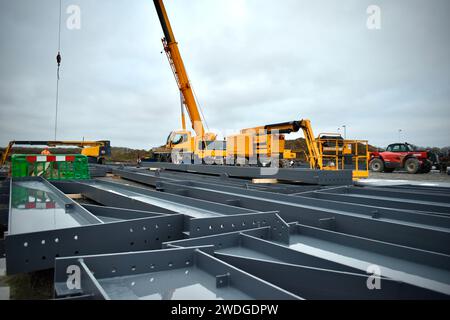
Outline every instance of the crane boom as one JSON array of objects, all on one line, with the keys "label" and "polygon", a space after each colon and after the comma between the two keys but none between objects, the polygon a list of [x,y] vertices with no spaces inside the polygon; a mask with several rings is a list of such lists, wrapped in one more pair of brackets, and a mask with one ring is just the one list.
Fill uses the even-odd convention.
[{"label": "crane boom", "polygon": [[[205,137],[205,131],[200,114],[188,76],[176,41],[164,4],[162,0],[154,0],[154,4],[163,30],[164,36],[162,40],[164,48],[178,86],[183,98],[183,103],[188,113],[193,129],[198,137]],[[184,116],[182,111],[182,122],[184,122]]]}]

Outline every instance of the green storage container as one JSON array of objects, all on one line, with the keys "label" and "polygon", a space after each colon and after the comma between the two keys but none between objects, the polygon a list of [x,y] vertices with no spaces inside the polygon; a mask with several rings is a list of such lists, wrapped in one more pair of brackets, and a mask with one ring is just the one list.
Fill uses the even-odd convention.
[{"label": "green storage container", "polygon": [[79,180],[90,179],[88,163],[88,159],[86,156],[77,154],[73,155],[28,155],[16,154],[11,157],[11,177],[25,177],[40,176],[49,180]]}]

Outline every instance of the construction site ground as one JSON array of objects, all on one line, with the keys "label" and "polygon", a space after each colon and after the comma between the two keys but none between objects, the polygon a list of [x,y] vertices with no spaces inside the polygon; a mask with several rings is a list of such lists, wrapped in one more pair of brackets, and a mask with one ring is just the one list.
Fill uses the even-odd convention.
[{"label": "construction site ground", "polygon": [[450,175],[434,170],[427,174],[409,174],[405,171],[395,171],[392,173],[380,173],[370,172],[369,179],[392,180],[403,180],[421,182],[439,182],[450,183]]}]

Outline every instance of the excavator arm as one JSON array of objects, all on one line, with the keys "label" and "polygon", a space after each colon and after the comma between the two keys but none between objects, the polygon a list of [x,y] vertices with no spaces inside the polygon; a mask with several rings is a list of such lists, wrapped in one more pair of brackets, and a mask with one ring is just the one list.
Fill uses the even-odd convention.
[{"label": "excavator arm", "polygon": [[310,163],[311,168],[318,169],[323,169],[322,156],[320,151],[311,126],[310,120],[301,120],[299,121],[295,121],[273,124],[257,127],[245,129],[241,130],[241,134],[251,134],[255,135],[268,134],[287,134],[297,132],[301,129],[304,135],[308,151],[308,159]]},{"label": "excavator arm", "polygon": [[301,124],[300,121],[291,121],[293,122],[288,122],[273,124],[257,127],[245,129],[243,129],[240,131],[243,135],[244,134],[255,132],[258,133],[258,132],[270,134],[272,131],[276,131],[276,133],[281,134],[288,134],[294,132],[298,132],[300,128]]},{"label": "excavator arm", "polygon": [[308,150],[309,160],[311,168],[318,169],[322,170],[323,166],[322,155],[320,151],[311,126],[310,120],[301,120],[299,123],[304,135],[306,143]]}]

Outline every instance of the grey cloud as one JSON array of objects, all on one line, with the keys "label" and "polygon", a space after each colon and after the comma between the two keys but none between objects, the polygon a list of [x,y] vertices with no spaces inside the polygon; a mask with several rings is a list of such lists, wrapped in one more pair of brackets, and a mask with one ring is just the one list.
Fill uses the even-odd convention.
[{"label": "grey cloud", "polygon": [[[174,0],[165,2],[189,74],[210,127],[224,131],[301,118],[311,118],[316,133],[333,131],[347,123],[349,137],[367,139],[373,144],[382,146],[397,140],[397,129],[403,129],[405,140],[421,145],[450,145],[448,120],[450,115],[450,48],[446,33],[450,26],[447,16],[450,8],[449,2],[443,0],[347,1],[265,0]],[[160,53],[162,32],[151,1],[62,0],[64,4],[79,4],[82,11],[82,29],[75,32],[63,28],[62,38],[63,59],[60,104],[59,139],[111,139],[113,145],[146,148],[163,144],[170,130],[180,128],[179,95],[166,58]],[[53,134],[58,1],[0,0],[0,41],[2,56],[0,63],[0,119],[8,119],[0,132],[0,143],[4,144],[11,139],[51,139]],[[370,32],[366,27],[366,9],[369,4],[378,4],[382,10],[382,30]]]}]

